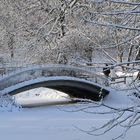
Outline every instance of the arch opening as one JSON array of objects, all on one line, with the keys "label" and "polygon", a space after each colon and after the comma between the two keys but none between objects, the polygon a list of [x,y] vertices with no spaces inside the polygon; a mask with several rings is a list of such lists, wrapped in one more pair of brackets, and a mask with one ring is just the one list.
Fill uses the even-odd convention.
[{"label": "arch opening", "polygon": [[57,90],[63,92],[67,94],[71,97],[77,98],[90,99],[95,101],[99,101],[100,100],[104,97],[109,94],[109,91],[104,88],[103,88],[96,84],[88,81],[77,78],[67,77],[63,77],[60,76],[56,77],[40,78],[29,81],[27,81],[22,83],[16,84],[18,85],[13,86],[5,91],[5,93],[7,93],[10,95],[14,95],[24,91],[40,87],[43,87],[52,89]]}]

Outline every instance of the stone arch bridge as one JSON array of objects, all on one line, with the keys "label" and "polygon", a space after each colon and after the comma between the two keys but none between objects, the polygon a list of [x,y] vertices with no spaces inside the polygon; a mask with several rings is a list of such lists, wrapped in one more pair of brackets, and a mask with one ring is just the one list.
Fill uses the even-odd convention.
[{"label": "stone arch bridge", "polygon": [[90,70],[86,68],[81,68],[72,66],[64,65],[33,65],[35,66],[30,66],[25,68],[19,69],[6,75],[0,77],[0,94],[3,95],[7,94],[12,95],[14,95],[27,90],[40,87],[45,87],[53,89],[64,92],[68,94],[72,97],[78,98],[82,98],[91,99],[95,101],[99,101],[101,98],[106,96],[109,92],[108,90],[104,88],[103,83],[104,83],[106,79],[100,75],[98,75],[92,70]]}]

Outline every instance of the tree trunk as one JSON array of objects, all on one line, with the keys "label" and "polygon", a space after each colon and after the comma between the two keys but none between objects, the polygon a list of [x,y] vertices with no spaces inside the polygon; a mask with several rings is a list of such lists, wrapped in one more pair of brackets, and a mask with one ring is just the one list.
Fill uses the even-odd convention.
[{"label": "tree trunk", "polygon": [[[131,57],[133,48],[135,46],[131,45],[129,49],[128,56],[128,60],[126,61],[130,62]],[[129,64],[126,65],[129,66]]]}]

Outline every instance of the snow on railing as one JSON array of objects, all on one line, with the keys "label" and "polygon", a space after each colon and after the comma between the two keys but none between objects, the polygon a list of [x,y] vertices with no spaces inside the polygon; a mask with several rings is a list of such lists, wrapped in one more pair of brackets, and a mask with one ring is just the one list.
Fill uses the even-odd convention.
[{"label": "snow on railing", "polygon": [[103,76],[98,74],[89,68],[82,67],[78,67],[67,65],[54,65],[50,64],[52,65],[31,65],[27,67],[22,68],[12,72],[0,77],[0,88],[2,91],[3,87],[6,88],[9,86],[10,86],[23,82],[34,79],[41,77],[46,77],[63,76],[67,76],[74,77],[87,80],[87,81],[91,81],[95,83],[97,83],[101,85],[104,85],[106,78]]},{"label": "snow on railing", "polygon": [[46,69],[50,70],[51,68],[51,70],[55,69],[56,70],[61,70],[59,71],[64,70],[70,70],[68,71],[72,70],[76,71],[89,73],[95,75],[96,75],[103,78],[103,76],[99,75],[96,74],[93,70],[93,69],[91,70],[90,68],[82,67],[77,67],[69,65],[52,64],[43,65],[45,64],[40,65],[32,64],[33,65],[29,65],[25,67],[16,68],[18,69],[15,71],[13,71],[4,75],[1,75],[0,77],[0,81],[4,79],[8,78],[15,75],[22,74],[22,73],[34,70],[48,70]]}]

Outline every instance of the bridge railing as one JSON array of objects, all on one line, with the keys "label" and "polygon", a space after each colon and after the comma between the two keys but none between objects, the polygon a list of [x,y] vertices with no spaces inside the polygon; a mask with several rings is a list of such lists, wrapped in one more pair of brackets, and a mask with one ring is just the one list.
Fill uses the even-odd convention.
[{"label": "bridge railing", "polygon": [[8,87],[16,84],[19,83],[33,79],[35,79],[39,77],[43,77],[58,76],[66,76],[75,77],[88,80],[98,84],[103,85],[105,84],[106,78],[101,75],[97,74],[92,68],[92,70],[88,68],[84,67],[78,67],[67,65],[32,65],[27,67],[21,68],[17,68],[17,70],[9,73],[5,75],[1,76],[0,77],[0,90],[1,90]]}]

